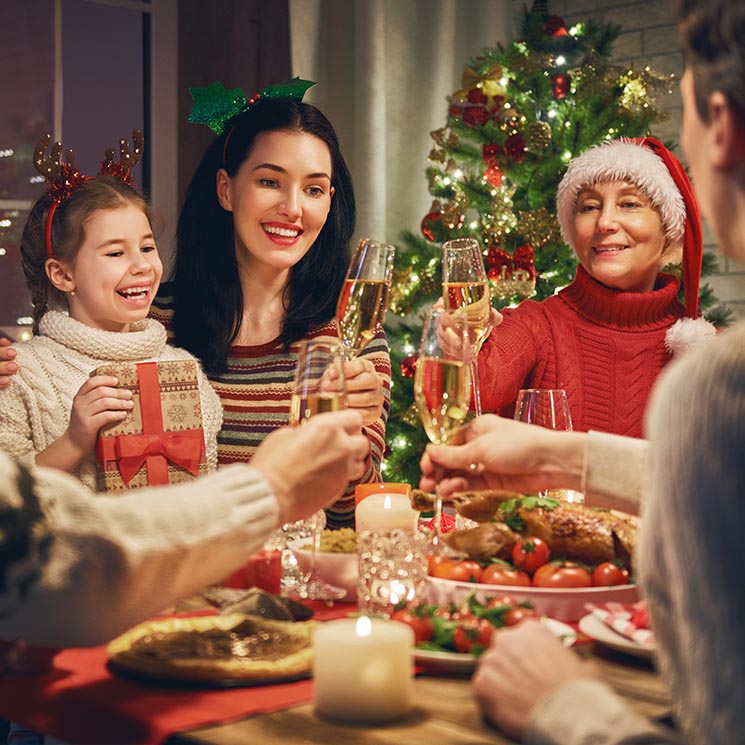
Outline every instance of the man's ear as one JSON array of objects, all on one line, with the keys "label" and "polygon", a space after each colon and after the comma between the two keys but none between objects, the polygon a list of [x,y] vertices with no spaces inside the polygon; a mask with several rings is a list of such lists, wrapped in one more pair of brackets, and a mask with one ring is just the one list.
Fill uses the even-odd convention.
[{"label": "man's ear", "polygon": [[726,170],[742,164],[745,157],[745,134],[743,116],[722,91],[715,91],[709,96],[708,103],[709,119],[712,136],[710,141],[711,153],[711,161],[714,166]]},{"label": "man's ear", "polygon": [[75,282],[67,266],[55,258],[51,258],[46,260],[45,267],[46,274],[54,287],[63,292],[68,293],[75,290]]},{"label": "man's ear", "polygon": [[217,171],[216,178],[216,192],[218,201],[224,210],[231,212],[233,211],[232,198],[231,182],[226,170],[221,168]]}]

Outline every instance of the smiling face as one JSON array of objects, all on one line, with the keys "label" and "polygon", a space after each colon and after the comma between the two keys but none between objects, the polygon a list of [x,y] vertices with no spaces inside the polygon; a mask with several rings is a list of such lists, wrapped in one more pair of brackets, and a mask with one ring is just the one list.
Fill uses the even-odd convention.
[{"label": "smiling face", "polygon": [[72,264],[66,267],[62,265],[55,274],[54,267],[60,264],[53,259],[49,260],[47,270],[54,284],[68,294],[70,316],[92,327],[104,330],[122,332],[128,330],[130,324],[146,318],[162,276],[163,268],[148,219],[142,210],[132,204],[116,208],[96,210],[85,223],[84,240]]},{"label": "smiling face", "polygon": [[627,181],[613,181],[596,184],[580,191],[574,217],[575,249],[581,264],[590,276],[608,287],[629,292],[647,292],[653,289],[658,271],[664,264],[663,255],[666,244],[662,221],[659,213],[643,191]]},{"label": "smiling face", "polygon": [[301,260],[315,242],[327,219],[334,190],[331,185],[332,163],[328,146],[316,136],[294,131],[269,131],[258,135],[246,159],[232,179],[222,168],[217,174],[217,194],[222,208],[233,213],[235,244],[239,264],[250,268],[265,267],[277,273],[288,274],[290,269]]}]

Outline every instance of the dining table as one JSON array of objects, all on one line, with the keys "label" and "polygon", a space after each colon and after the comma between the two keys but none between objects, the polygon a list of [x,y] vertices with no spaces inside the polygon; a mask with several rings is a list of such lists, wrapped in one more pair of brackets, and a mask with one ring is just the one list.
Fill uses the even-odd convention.
[{"label": "dining table", "polygon": [[[123,676],[107,664],[106,647],[63,651],[57,656],[53,670],[37,676],[8,675],[0,677],[0,716],[15,720],[69,743],[144,743],[155,745],[305,745],[316,742],[325,745],[384,745],[403,742],[433,745],[502,744],[515,742],[482,720],[471,689],[469,673],[417,666],[414,684],[414,709],[403,718],[386,724],[350,724],[329,719],[314,711],[312,680],[221,690],[203,689]],[[650,659],[631,655],[599,644],[579,633],[574,649],[581,657],[594,660],[599,675],[631,706],[652,719],[669,721],[670,698]],[[323,604],[317,601],[311,604],[319,622],[348,616],[357,609],[348,603]],[[207,613],[197,598],[179,608],[180,613]]]}]

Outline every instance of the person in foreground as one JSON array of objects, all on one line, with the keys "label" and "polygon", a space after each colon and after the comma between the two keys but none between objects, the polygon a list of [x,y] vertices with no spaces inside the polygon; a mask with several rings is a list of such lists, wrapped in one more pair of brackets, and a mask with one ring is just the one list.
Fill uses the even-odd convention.
[{"label": "person in foreground", "polygon": [[[507,733],[531,743],[658,743],[677,742],[722,745],[745,741],[745,709],[738,694],[745,679],[745,636],[741,630],[745,606],[745,586],[739,573],[745,557],[741,533],[745,512],[745,426],[745,323],[740,322],[701,349],[690,352],[664,372],[654,392],[644,421],[649,450],[637,563],[657,642],[657,664],[670,689],[677,732],[659,727],[632,712],[603,684],[593,678],[592,670],[535,623],[496,635],[495,644],[483,657],[474,679],[474,689],[484,715]],[[680,83],[684,107],[681,140],[704,213],[725,255],[745,264],[745,5],[733,0],[683,0],[678,20],[687,69]],[[531,451],[532,429],[493,419],[462,435],[463,446],[447,449],[431,448],[423,460],[423,488],[429,488],[436,465],[451,470],[447,488],[488,483],[517,488],[548,481],[573,482],[580,471],[588,436],[535,432],[538,451]],[[571,461],[565,472],[561,466],[561,452]],[[503,472],[497,477],[487,473],[492,469]],[[615,445],[622,450],[623,437]]]},{"label": "person in foreground", "polygon": [[[555,295],[540,302],[525,300],[516,308],[502,310],[502,322],[495,326],[479,354],[482,409],[512,417],[520,388],[566,389],[574,430],[597,430],[635,437],[641,437],[643,413],[655,379],[674,356],[716,335],[713,325],[698,316],[698,297],[703,245],[700,212],[690,181],[678,159],[658,140],[647,137],[609,141],[590,148],[571,161],[557,189],[557,216],[565,242],[575,250],[579,263],[574,280]],[[678,300],[679,279],[662,271],[664,266],[681,262],[686,306]]]},{"label": "person in foreground", "polygon": [[[222,579],[264,543],[270,532],[283,523],[301,519],[333,502],[349,481],[361,475],[368,450],[366,438],[360,433],[361,417],[356,411],[319,414],[300,429],[282,428],[268,436],[256,452],[251,465],[236,464],[184,484],[135,490],[125,499],[101,499],[73,477],[55,469],[22,466],[0,452],[0,640],[19,640],[56,647],[96,645],[161,611],[166,606]],[[12,667],[13,657],[3,660],[0,651],[0,669]]]}]

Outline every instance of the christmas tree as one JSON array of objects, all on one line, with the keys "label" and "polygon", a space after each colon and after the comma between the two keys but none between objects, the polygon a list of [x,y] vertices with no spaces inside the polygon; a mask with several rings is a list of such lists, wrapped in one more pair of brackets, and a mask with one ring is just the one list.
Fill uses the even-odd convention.
[{"label": "christmas tree", "polygon": [[[567,28],[562,19],[546,12],[546,3],[537,2],[523,15],[519,40],[509,46],[487,49],[469,62],[462,75],[461,88],[450,96],[445,126],[431,133],[434,142],[426,172],[433,204],[421,223],[421,235],[405,231],[398,249],[386,329],[391,347],[392,399],[387,429],[388,451],[384,475],[385,480],[419,482],[419,460],[427,441],[414,404],[413,377],[421,329],[421,312],[441,295],[441,243],[456,238],[475,237],[482,247],[495,308],[513,305],[530,296],[540,301],[570,283],[576,271],[576,256],[562,240],[555,216],[556,189],[568,163],[574,156],[605,140],[648,135],[653,124],[665,118],[656,100],[672,92],[673,79],[652,70],[610,64],[610,54],[621,27],[589,21]],[[728,313],[715,303],[712,291],[704,285],[700,303],[709,321],[726,326]],[[703,276],[717,268],[712,256],[704,256]]]}]

